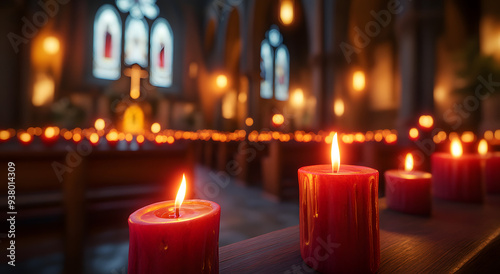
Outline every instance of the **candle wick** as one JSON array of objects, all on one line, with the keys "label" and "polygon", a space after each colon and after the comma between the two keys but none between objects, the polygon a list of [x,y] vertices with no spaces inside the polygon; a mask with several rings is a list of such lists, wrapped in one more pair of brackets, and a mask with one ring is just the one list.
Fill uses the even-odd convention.
[{"label": "candle wick", "polygon": [[178,207],[176,207],[175,210],[175,216],[177,219],[180,215],[180,211]]}]

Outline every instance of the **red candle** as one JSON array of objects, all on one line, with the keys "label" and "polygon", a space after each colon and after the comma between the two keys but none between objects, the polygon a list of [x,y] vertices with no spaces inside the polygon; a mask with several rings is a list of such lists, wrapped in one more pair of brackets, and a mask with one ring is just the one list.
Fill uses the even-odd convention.
[{"label": "red candle", "polygon": [[408,153],[405,162],[405,170],[390,170],[385,172],[386,186],[385,192],[387,205],[391,209],[410,214],[425,215],[429,215],[431,212],[431,182],[432,174],[425,172],[413,170],[413,158],[411,153]]},{"label": "red candle", "polygon": [[484,161],[485,169],[484,177],[486,189],[486,192],[493,194],[500,193],[500,152],[488,153],[488,143],[484,139],[479,142],[478,150],[479,154],[483,157]]},{"label": "red candle", "polygon": [[469,154],[463,155],[462,145],[458,139],[454,139],[451,144],[451,154],[445,153],[432,153],[431,161],[433,196],[443,199],[462,202],[466,202],[479,203],[483,202],[484,196],[484,187],[482,161],[481,156],[474,154]]},{"label": "red candle", "polygon": [[300,246],[302,259],[311,267],[323,273],[342,272],[376,272],[380,264],[379,226],[378,203],[378,171],[367,167],[340,165],[340,157],[338,148],[337,135],[335,134],[332,144],[332,165],[320,165],[303,167],[298,170],[300,194]]},{"label": "red candle", "polygon": [[42,141],[43,141],[45,145],[50,146],[54,145],[57,141],[59,136],[59,128],[55,127],[47,127],[44,132],[42,136]]},{"label": "red candle", "polygon": [[142,208],[131,214],[128,221],[130,238],[129,249],[128,273],[146,274],[151,273],[218,273],[218,248],[220,213],[220,206],[214,202],[202,200],[191,200],[183,201],[186,190],[186,183],[183,175],[183,180],[175,201],[168,201],[156,203]]}]

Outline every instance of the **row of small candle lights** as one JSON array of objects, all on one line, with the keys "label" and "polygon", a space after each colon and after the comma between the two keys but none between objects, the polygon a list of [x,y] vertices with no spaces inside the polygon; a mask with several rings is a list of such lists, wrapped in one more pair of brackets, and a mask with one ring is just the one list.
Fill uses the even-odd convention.
[{"label": "row of small candle lights", "polygon": [[[140,144],[147,140],[159,144],[166,143],[171,144],[178,140],[197,140],[222,142],[239,141],[244,140],[247,136],[247,131],[243,130],[237,130],[233,132],[222,132],[214,130],[209,130],[187,131],[168,129],[163,130],[159,129],[141,134],[124,133],[114,129],[107,130],[94,128],[80,129],[82,128],[69,129],[54,127],[31,127],[25,130],[21,129],[20,130],[10,129],[0,130],[0,142],[4,142],[16,136],[21,143],[28,144],[33,140],[34,136],[39,136],[49,143],[59,137],[76,142],[80,142],[84,139],[88,139],[92,143],[96,145],[103,136],[109,142],[115,142],[125,140],[129,142],[135,139]],[[248,133],[248,141],[253,142],[265,142],[273,140],[284,142],[294,141],[299,142],[324,142],[331,145],[334,132],[327,132],[323,131],[315,132],[296,131],[292,133],[287,133],[276,131],[262,131],[260,132],[255,130]],[[346,144],[370,142],[383,142],[387,144],[395,144],[398,139],[398,134],[396,130],[385,129],[372,131],[339,134],[339,141]],[[448,134],[444,131],[440,131],[433,136],[433,141],[437,144],[442,143],[448,140],[460,139],[465,143],[472,143],[479,139],[472,131],[467,131],[462,133],[452,132]],[[484,139],[488,141],[500,141],[500,129],[495,131],[489,130],[484,133]],[[416,128],[412,128],[409,135],[411,140],[418,140],[419,134],[411,133]]]},{"label": "row of small candle lights", "polygon": [[479,142],[477,148],[477,153],[464,154],[462,144],[459,138],[451,140],[449,153],[439,152],[431,154],[431,173],[413,170],[413,156],[409,152],[405,159],[405,170],[390,170],[385,173],[386,183],[386,196],[388,207],[395,210],[412,214],[427,215],[431,213],[432,203],[431,195],[443,199],[461,202],[483,203],[486,193],[500,193],[500,153],[488,152],[488,143],[484,138]]}]

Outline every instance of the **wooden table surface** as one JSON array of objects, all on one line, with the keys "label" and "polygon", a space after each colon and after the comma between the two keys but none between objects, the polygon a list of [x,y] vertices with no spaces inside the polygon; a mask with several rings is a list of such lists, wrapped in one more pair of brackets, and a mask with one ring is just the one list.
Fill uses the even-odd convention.
[{"label": "wooden table surface", "polygon": [[[448,273],[452,272],[469,273],[500,273],[500,196],[488,196],[486,203],[480,205],[455,203],[439,200],[434,200],[432,217],[422,217],[403,214],[386,209],[385,199],[380,199],[380,223],[381,257],[380,273]],[[294,226],[226,246],[220,248],[220,273],[310,273],[301,259],[299,247],[299,226]]]}]

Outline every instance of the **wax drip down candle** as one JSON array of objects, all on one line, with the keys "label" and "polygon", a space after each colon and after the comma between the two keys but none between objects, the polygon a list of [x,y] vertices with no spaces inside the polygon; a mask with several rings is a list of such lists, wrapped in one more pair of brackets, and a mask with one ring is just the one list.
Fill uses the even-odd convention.
[{"label": "wax drip down candle", "polygon": [[186,190],[186,181],[184,176],[175,201],[168,201],[151,204],[132,213],[129,218],[129,251],[128,274],[167,273],[218,273],[218,249],[220,214],[220,206],[214,202],[196,199],[183,201]]},{"label": "wax drip down candle", "polygon": [[340,165],[340,154],[338,145],[337,134],[335,134],[332,143],[332,165],[319,165],[302,167],[298,170],[300,209],[300,245],[301,255],[305,263],[314,269],[324,273],[376,272],[380,264],[379,222],[378,207],[378,171],[367,167],[347,165]]},{"label": "wax drip down candle", "polygon": [[411,153],[408,153],[405,159],[405,170],[389,170],[385,172],[386,185],[385,190],[386,200],[388,208],[405,213],[421,215],[429,215],[431,212],[431,182],[432,174],[425,172],[413,170],[413,157]]},{"label": "wax drip down candle", "polygon": [[451,143],[451,153],[435,153],[431,155],[432,187],[433,194],[436,198],[461,202],[478,203],[482,203],[484,198],[485,191],[483,175],[483,170],[481,158],[476,154],[464,154],[460,140],[454,139]]}]

